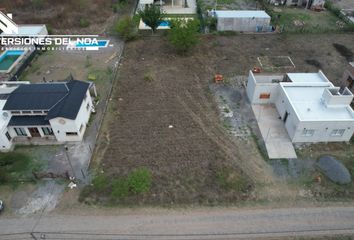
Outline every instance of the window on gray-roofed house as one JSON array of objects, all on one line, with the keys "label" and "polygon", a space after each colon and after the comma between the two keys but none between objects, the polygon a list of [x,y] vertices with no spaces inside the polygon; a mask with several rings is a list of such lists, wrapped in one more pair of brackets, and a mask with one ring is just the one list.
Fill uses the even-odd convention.
[{"label": "window on gray-roofed house", "polygon": [[24,128],[18,127],[20,128],[14,128],[15,132],[16,132],[17,136],[27,136],[27,134]]},{"label": "window on gray-roofed house", "polygon": [[11,111],[11,114],[20,114],[22,112],[18,111]]},{"label": "window on gray-roofed house", "polygon": [[310,129],[304,129],[302,133],[302,136],[309,137],[313,136],[315,131],[316,130]]},{"label": "window on gray-roofed house", "polygon": [[76,136],[79,134],[76,132],[66,132],[66,136]]},{"label": "window on gray-roofed house", "polygon": [[22,114],[31,114],[33,112],[31,111],[22,111]]},{"label": "window on gray-roofed house", "polygon": [[12,138],[11,137],[9,133],[10,132],[6,132],[5,134],[9,142],[10,141],[11,141]]},{"label": "window on gray-roofed house", "polygon": [[42,127],[43,134],[46,135],[53,135],[53,132],[51,128],[47,127]]},{"label": "window on gray-roofed house", "polygon": [[336,137],[338,137],[343,136],[343,135],[345,131],[345,129],[334,129],[333,131],[332,129],[331,136]]}]

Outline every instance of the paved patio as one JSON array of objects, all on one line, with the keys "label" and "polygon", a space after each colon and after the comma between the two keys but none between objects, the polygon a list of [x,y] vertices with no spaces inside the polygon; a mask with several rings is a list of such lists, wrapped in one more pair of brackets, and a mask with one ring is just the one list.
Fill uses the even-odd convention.
[{"label": "paved patio", "polygon": [[283,121],[279,119],[279,115],[274,105],[252,105],[252,108],[259,126],[260,131],[265,143],[269,158],[271,159],[288,158],[297,158],[296,152],[285,128]]}]

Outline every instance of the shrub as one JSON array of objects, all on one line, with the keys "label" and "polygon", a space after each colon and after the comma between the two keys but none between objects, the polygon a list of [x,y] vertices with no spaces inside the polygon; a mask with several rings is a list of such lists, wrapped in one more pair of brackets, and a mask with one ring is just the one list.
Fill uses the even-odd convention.
[{"label": "shrub", "polygon": [[178,52],[183,54],[190,50],[193,47],[199,42],[199,32],[198,34],[199,26],[199,21],[194,19],[195,20],[189,20],[177,19],[172,21],[170,31],[168,35],[168,38],[171,44],[175,47]]},{"label": "shrub", "polygon": [[129,175],[127,179],[130,191],[135,194],[142,193],[146,192],[150,190],[152,180],[151,178],[151,174],[149,170],[145,168],[140,168],[133,170]]},{"label": "shrub", "polygon": [[49,35],[53,34],[53,27],[50,25],[48,24],[46,25],[47,29]]},{"label": "shrub", "polygon": [[79,22],[79,24],[81,28],[85,28],[89,26],[90,24],[90,22],[85,18],[81,18]]},{"label": "shrub", "polygon": [[111,196],[114,198],[121,198],[125,197],[129,195],[129,184],[127,180],[125,179],[118,179],[114,181],[113,181],[112,185],[112,189]]},{"label": "shrub", "polygon": [[103,174],[99,175],[97,175],[92,181],[93,186],[96,191],[103,191],[107,189],[109,185],[110,182],[108,176],[107,176]]},{"label": "shrub", "polygon": [[44,1],[42,0],[32,0],[33,7],[37,10],[40,9],[42,9],[44,5]]},{"label": "shrub", "polygon": [[115,30],[125,41],[128,41],[134,39],[136,35],[135,30],[135,23],[131,17],[129,16],[124,16],[122,19],[117,22]]}]

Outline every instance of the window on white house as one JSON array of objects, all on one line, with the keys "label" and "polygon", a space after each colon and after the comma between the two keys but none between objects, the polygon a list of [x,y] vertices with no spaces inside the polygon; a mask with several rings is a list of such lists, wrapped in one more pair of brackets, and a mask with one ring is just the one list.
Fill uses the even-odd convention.
[{"label": "window on white house", "polygon": [[90,105],[88,102],[86,107],[87,111],[89,111]]},{"label": "window on white house", "polygon": [[53,132],[51,128],[49,127],[42,127],[43,134],[46,135],[53,135]]},{"label": "window on white house", "polygon": [[9,133],[10,132],[6,132],[5,134],[9,142],[10,141],[11,141],[12,138],[11,137]]},{"label": "window on white house", "polygon": [[11,114],[21,114],[21,112],[19,111],[11,111]]},{"label": "window on white house", "polygon": [[304,129],[302,133],[302,136],[309,137],[313,136],[315,131],[314,129]]},{"label": "window on white house", "polygon": [[43,112],[41,111],[35,110],[37,111],[33,111],[34,114],[43,114]]},{"label": "window on white house", "polygon": [[27,136],[27,134],[24,128],[14,128],[15,132],[16,132],[17,136]]},{"label": "window on white house", "polygon": [[333,131],[332,129],[331,136],[338,137],[343,136],[343,135],[345,131],[345,129],[334,129]]},{"label": "window on white house", "polygon": [[66,132],[66,136],[76,136],[79,134],[76,132]]},{"label": "window on white house", "polygon": [[22,114],[32,114],[32,111],[22,111]]}]

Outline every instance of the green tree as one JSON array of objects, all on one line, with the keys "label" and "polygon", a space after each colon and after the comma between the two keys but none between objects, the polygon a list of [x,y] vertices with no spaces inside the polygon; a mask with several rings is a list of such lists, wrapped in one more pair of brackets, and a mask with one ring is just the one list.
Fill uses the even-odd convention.
[{"label": "green tree", "polygon": [[168,35],[168,38],[170,42],[176,49],[179,53],[184,54],[190,50],[193,47],[198,44],[199,40],[199,21],[195,19],[191,20],[180,19],[176,19],[171,22],[171,28]]},{"label": "green tree", "polygon": [[123,16],[122,19],[117,22],[115,29],[118,34],[126,41],[128,41],[134,39],[136,35],[135,28],[135,23],[131,17],[129,16]]},{"label": "green tree", "polygon": [[144,23],[152,29],[152,33],[156,33],[155,32],[157,28],[163,20],[164,15],[162,11],[159,6],[154,5],[156,4],[152,4],[150,5],[146,5],[144,9],[145,10],[140,10],[139,9],[138,14]]}]

